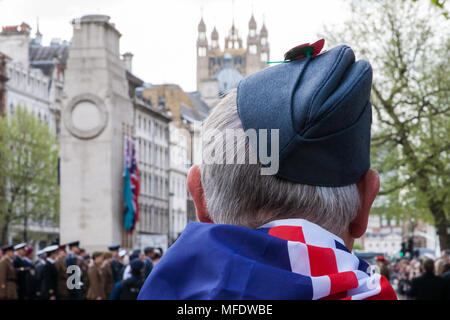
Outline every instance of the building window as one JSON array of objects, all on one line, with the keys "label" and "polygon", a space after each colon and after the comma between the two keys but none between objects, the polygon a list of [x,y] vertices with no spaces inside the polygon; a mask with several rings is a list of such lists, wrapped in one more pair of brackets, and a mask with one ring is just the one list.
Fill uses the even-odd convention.
[{"label": "building window", "polygon": [[267,39],[268,38],[265,37],[261,38],[261,43],[262,45],[266,45],[267,43]]},{"label": "building window", "polygon": [[261,53],[261,61],[266,62],[268,60],[268,56],[266,52],[262,52],[264,53]]},{"label": "building window", "polygon": [[250,29],[249,34],[250,37],[255,37],[256,33],[256,30],[254,29]]},{"label": "building window", "polygon": [[256,54],[257,52],[257,46],[255,45],[250,45],[249,50],[250,54]]},{"label": "building window", "polygon": [[198,56],[203,57],[207,56],[206,55],[206,47],[199,47],[198,50]]}]

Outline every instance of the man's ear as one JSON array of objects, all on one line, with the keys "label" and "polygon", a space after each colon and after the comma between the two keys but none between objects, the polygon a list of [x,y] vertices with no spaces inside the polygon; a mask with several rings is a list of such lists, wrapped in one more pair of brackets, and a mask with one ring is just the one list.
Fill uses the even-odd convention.
[{"label": "man's ear", "polygon": [[378,174],[375,170],[369,169],[365,174],[361,180],[357,183],[357,187],[359,192],[360,198],[360,207],[357,213],[356,218],[351,222],[349,228],[349,232],[352,238],[358,238],[362,236],[366,231],[371,207],[378,193],[380,185],[380,180]]},{"label": "man's ear", "polygon": [[204,195],[204,191],[201,182],[201,176],[199,168],[197,165],[193,165],[189,171],[187,179],[187,186],[190,193],[193,199],[196,208],[196,212],[199,222],[214,223],[211,219],[207,210],[206,201]]}]

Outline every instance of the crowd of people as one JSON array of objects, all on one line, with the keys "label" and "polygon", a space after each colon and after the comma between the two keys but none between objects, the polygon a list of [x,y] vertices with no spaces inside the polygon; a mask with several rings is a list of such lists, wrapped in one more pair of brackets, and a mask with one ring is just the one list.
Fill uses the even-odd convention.
[{"label": "crowd of people", "polygon": [[[163,252],[162,248],[147,247],[143,251],[137,248],[129,253],[118,245],[109,246],[106,252],[97,251],[89,255],[76,241],[65,245],[52,245],[34,253],[34,249],[25,243],[4,246],[0,252],[0,300],[109,300],[135,300],[148,275],[162,256]],[[435,260],[426,257],[409,259],[404,258],[391,261],[380,255],[375,259],[379,268],[379,272],[387,278],[397,293],[399,299],[450,299],[450,250],[445,250],[441,257]],[[67,267],[76,266],[72,272]]]},{"label": "crowd of people", "polygon": [[145,280],[161,257],[163,253],[162,248],[147,247],[143,251],[138,248],[129,253],[118,245],[110,245],[105,252],[95,251],[90,256],[79,244],[79,240],[63,245],[51,245],[35,253],[33,248],[25,243],[3,246],[0,252],[0,300],[114,300],[135,300]]},{"label": "crowd of people", "polygon": [[382,256],[378,256],[376,260],[381,274],[385,276],[390,282],[397,293],[399,299],[436,300],[450,299],[450,250],[444,250],[440,258],[434,259],[425,256],[418,258],[407,259],[407,258],[396,259],[390,262]]}]

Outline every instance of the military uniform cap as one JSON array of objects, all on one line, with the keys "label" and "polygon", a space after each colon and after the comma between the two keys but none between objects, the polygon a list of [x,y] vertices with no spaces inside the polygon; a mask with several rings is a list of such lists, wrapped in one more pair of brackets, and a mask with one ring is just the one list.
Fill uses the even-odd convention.
[{"label": "military uniform cap", "polygon": [[43,249],[43,253],[44,252],[48,254],[50,254],[57,251],[59,247],[58,245],[53,245],[49,246]]},{"label": "military uniform cap", "polygon": [[14,246],[12,245],[6,245],[1,248],[4,253],[8,251],[12,251],[14,250]]},{"label": "military uniform cap", "polygon": [[124,249],[123,249],[119,251],[118,256],[120,257],[124,257],[126,255],[127,251]]},{"label": "military uniform cap", "polygon": [[113,251],[119,250],[120,246],[121,245],[116,244],[118,245],[112,245],[108,247],[108,250]]},{"label": "military uniform cap", "polygon": [[[343,44],[318,55],[311,55],[273,66],[252,74],[240,81],[237,90],[237,108],[244,130],[253,129],[279,129],[279,169],[276,175],[280,178],[296,183],[318,186],[337,187],[352,184],[360,180],[370,166],[370,138],[372,117],[370,99],[372,76],[372,69],[370,63],[363,60],[355,61],[355,55],[351,48]],[[252,143],[252,149],[259,152],[259,134],[257,144]],[[268,150],[270,150],[272,141],[268,141]],[[262,163],[263,167],[270,165]]]},{"label": "military uniform cap", "polygon": [[14,246],[14,251],[16,251],[20,249],[25,249],[25,248],[27,244],[25,243],[21,243]]},{"label": "military uniform cap", "polygon": [[68,244],[69,248],[75,247],[79,247],[80,242],[78,241],[74,241],[69,243]]}]

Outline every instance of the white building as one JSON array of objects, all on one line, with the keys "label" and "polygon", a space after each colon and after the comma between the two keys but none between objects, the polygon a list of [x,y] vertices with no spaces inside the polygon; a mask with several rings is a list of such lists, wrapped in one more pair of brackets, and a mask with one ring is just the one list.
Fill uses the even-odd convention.
[{"label": "white building", "polygon": [[438,256],[439,248],[439,243],[435,227],[421,221],[420,221],[413,226],[413,232],[411,229],[412,227],[411,222],[404,221],[403,223],[395,224],[390,223],[385,217],[381,217],[377,215],[371,215],[369,218],[367,230],[363,237],[357,239],[356,243],[361,244],[366,252],[379,252],[391,255],[397,255],[400,253],[402,241],[408,246],[408,240],[412,237],[414,240],[414,245],[415,249],[426,249],[435,252]]},{"label": "white building", "polygon": [[137,148],[137,158],[140,175],[140,194],[139,199],[140,221],[136,224],[137,237],[134,242],[134,246],[142,248],[149,246],[156,247],[160,247],[165,251],[169,245],[169,230],[170,226],[169,217],[169,173],[170,165],[169,142],[169,123],[171,119],[170,113],[165,110],[163,106],[155,106],[149,101],[145,101],[140,94],[139,88],[134,99],[135,113],[134,117],[135,121],[135,136]]},{"label": "white building", "polygon": [[369,233],[371,232],[366,233],[364,243],[364,247],[365,251],[372,252],[381,252],[388,255],[397,255],[401,248],[402,238],[401,231],[395,230],[391,230],[387,229],[383,232],[375,233]]},{"label": "white building", "polygon": [[189,131],[183,128],[178,127],[173,121],[169,126],[170,136],[170,166],[169,177],[170,181],[169,190],[169,200],[170,210],[169,214],[170,218],[170,241],[172,242],[177,239],[184,229],[187,223],[187,190],[186,185],[189,162],[188,155],[188,151]]},{"label": "white building", "polygon": [[48,124],[50,130],[56,134],[60,132],[60,116],[63,93],[64,74],[70,43],[52,40],[49,46],[41,45],[42,36],[38,30],[34,39],[30,38],[30,27],[23,22],[20,26],[3,27],[0,36],[0,51],[11,58],[6,67],[7,75],[9,79],[6,83],[6,112],[11,115],[18,106],[24,107],[42,121]]}]

